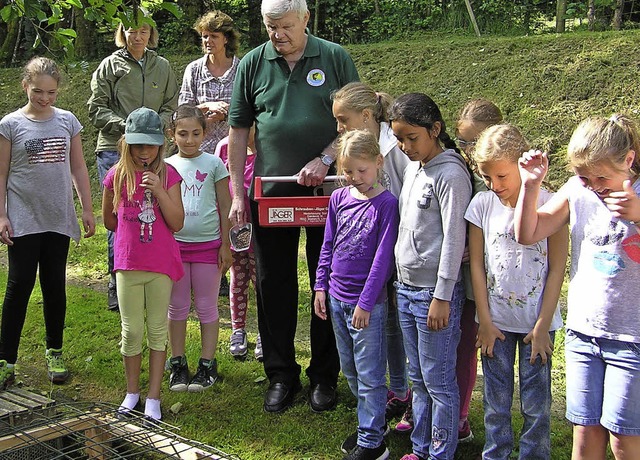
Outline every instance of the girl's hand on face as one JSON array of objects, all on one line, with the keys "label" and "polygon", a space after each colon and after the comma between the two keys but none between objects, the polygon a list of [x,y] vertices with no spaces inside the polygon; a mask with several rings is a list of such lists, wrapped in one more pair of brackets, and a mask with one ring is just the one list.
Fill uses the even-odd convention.
[{"label": "girl's hand on face", "polygon": [[632,222],[640,222],[640,199],[632,187],[632,184],[630,180],[625,180],[623,183],[623,190],[618,192],[611,192],[604,200],[605,204],[615,217],[631,221]]},{"label": "girl's hand on face", "polygon": [[547,153],[539,150],[530,150],[527,152],[523,153],[518,162],[521,179],[524,186],[535,186],[539,187],[547,173],[549,165]]},{"label": "girl's hand on face", "polygon": [[427,327],[435,331],[440,330],[448,326],[448,323],[450,311],[450,302],[434,298],[431,302],[427,318]]},{"label": "girl's hand on face", "polygon": [[320,319],[325,320],[327,319],[326,306],[326,292],[323,290],[315,290],[314,309],[315,313]]},{"label": "girl's hand on face", "polygon": [[531,343],[532,345],[531,349],[530,364],[535,364],[538,355],[539,356],[542,364],[547,364],[548,358],[552,356],[554,345],[551,340],[549,332],[545,331],[538,331],[534,328],[522,341],[526,344]]},{"label": "girl's hand on face", "polygon": [[360,330],[365,328],[369,326],[370,312],[365,310],[358,306],[356,306],[352,319],[352,326],[356,329]]},{"label": "girl's hand on face", "polygon": [[164,190],[163,184],[161,182],[159,176],[154,173],[150,171],[145,171],[142,177],[142,181],[141,185],[149,190],[155,195]]},{"label": "girl's hand on face", "polygon": [[2,217],[4,218],[0,218],[0,241],[4,244],[9,246],[13,245],[11,238],[13,237],[13,233],[10,221],[7,217]]},{"label": "girl's hand on face", "polygon": [[488,325],[484,324],[479,324],[475,347],[480,349],[482,355],[484,355],[493,358],[493,352],[495,341],[496,339],[504,341],[506,338],[502,332],[492,322]]}]

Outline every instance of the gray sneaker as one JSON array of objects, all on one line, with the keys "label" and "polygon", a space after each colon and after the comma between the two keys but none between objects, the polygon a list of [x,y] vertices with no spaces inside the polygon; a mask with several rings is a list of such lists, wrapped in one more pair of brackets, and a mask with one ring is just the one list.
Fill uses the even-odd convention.
[{"label": "gray sneaker", "polygon": [[263,350],[261,340],[261,336],[258,334],[255,347],[254,354],[256,360],[262,362],[264,358]]},{"label": "gray sneaker", "polygon": [[245,359],[247,355],[248,344],[246,331],[243,329],[235,329],[232,333],[230,339],[230,353],[234,358],[239,359]]}]

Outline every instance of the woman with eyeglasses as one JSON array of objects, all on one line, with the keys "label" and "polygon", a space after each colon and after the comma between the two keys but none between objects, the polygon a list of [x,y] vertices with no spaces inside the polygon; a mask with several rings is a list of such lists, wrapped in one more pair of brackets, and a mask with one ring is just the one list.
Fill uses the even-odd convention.
[{"label": "woman with eyeglasses", "polygon": [[[462,312],[460,325],[461,329],[461,336],[457,351],[456,373],[460,396],[460,413],[458,427],[458,443],[464,443],[469,442],[474,438],[468,420],[468,414],[473,388],[475,384],[477,373],[477,358],[476,339],[478,328],[475,318],[476,314],[476,308],[471,283],[468,248],[465,248],[465,255],[463,259],[463,278],[465,283],[466,301]],[[476,167],[471,156],[480,134],[487,128],[503,121],[501,110],[492,102],[486,99],[480,98],[467,102],[460,112],[455,132],[457,144],[462,151],[469,166],[473,171],[473,190],[474,194],[487,189],[482,179],[478,176]]]},{"label": "woman with eyeglasses", "polygon": [[[120,23],[115,33],[115,44],[120,48],[103,60],[93,74],[91,81],[91,95],[87,103],[91,122],[99,131],[96,149],[96,160],[100,182],[102,183],[108,171],[118,160],[117,142],[124,133],[126,117],[133,111],[141,107],[146,107],[153,110],[159,114],[165,127],[169,124],[170,118],[177,106],[178,88],[176,77],[168,61],[151,49],[157,47],[159,38],[157,28],[149,23],[149,19],[141,18],[137,26],[127,27]],[[114,311],[118,310],[118,303],[113,265],[113,232],[107,230],[108,248],[108,268],[111,275],[108,285],[108,309]]]}]

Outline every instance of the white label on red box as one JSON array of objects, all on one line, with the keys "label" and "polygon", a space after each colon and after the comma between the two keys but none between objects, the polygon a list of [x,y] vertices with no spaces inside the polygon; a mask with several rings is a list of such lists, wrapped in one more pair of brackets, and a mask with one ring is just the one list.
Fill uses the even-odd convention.
[{"label": "white label on red box", "polygon": [[287,223],[294,222],[294,207],[281,207],[279,208],[269,208],[268,221],[270,224],[275,223]]}]

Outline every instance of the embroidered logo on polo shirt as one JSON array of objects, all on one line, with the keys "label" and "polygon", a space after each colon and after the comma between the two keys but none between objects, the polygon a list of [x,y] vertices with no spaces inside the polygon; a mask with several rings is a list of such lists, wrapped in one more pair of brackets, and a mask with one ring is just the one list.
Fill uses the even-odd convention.
[{"label": "embroidered logo on polo shirt", "polygon": [[326,80],[325,74],[322,70],[318,69],[312,69],[307,75],[306,79],[308,84],[312,86],[316,87],[320,86],[324,84]]}]

